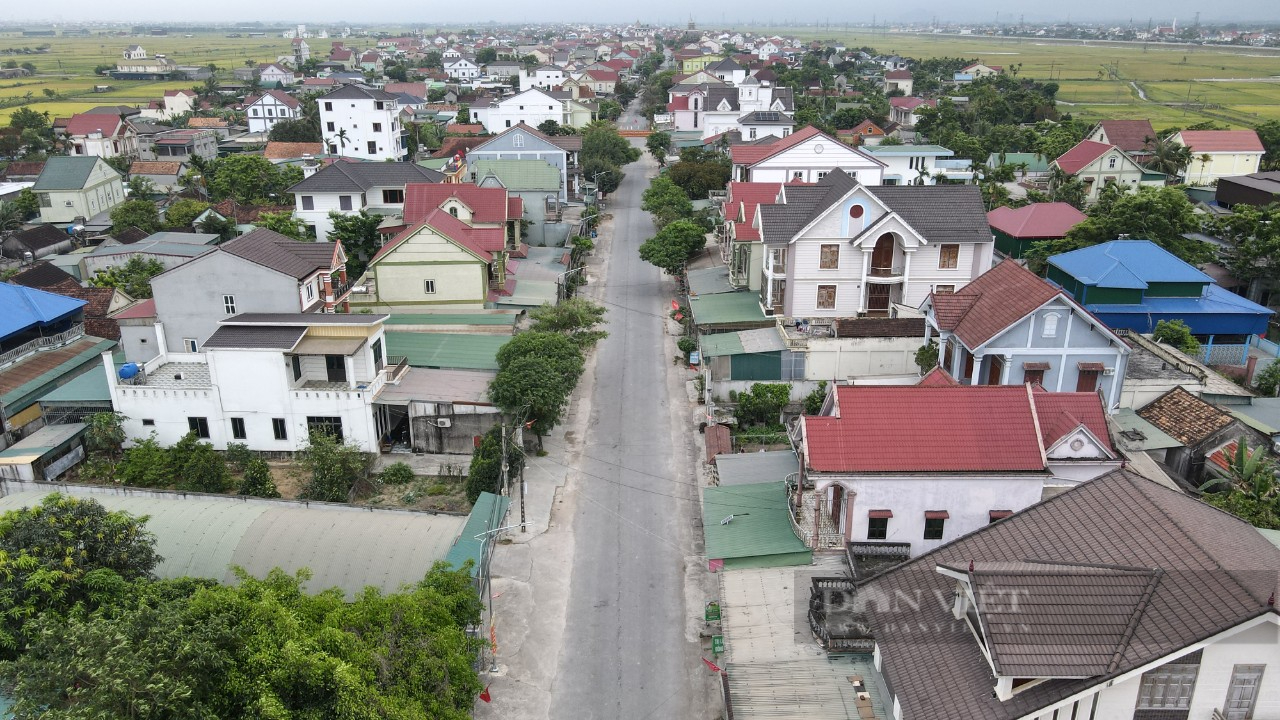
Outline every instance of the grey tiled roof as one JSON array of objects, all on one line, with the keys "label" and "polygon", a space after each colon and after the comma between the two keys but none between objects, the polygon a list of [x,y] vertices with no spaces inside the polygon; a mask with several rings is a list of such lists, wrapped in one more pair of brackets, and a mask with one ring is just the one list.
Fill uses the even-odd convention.
[{"label": "grey tiled roof", "polygon": [[[852,606],[863,608],[882,658],[884,676],[901,703],[903,719],[957,717],[999,720],[1038,715],[1042,709],[1242,623],[1278,610],[1267,601],[1276,590],[1280,551],[1249,524],[1186,495],[1125,470],[1116,470],[929,552],[856,586]],[[1123,566],[1163,572],[1140,614],[1128,580],[1090,578],[1078,584],[1098,586],[1078,598],[1088,612],[1076,612],[1070,639],[1029,633],[1018,639],[1029,669],[1041,673],[1065,654],[1093,652],[1083,646],[1092,641],[1106,644],[1115,639],[1113,615],[1126,614],[1135,621],[1110,670],[1082,679],[1056,679],[1025,689],[1004,702],[993,697],[994,674],[964,622],[953,619],[949,602],[935,602],[934,597],[950,598],[957,581],[937,572],[938,566],[981,571],[992,563],[1031,563]],[[1039,628],[1062,601],[1058,582],[1019,600]],[[1027,586],[1032,578],[1009,565],[1003,576]],[[891,598],[928,598],[909,608]]]},{"label": "grey tiled roof", "polygon": [[235,348],[288,350],[293,348],[306,332],[306,328],[298,326],[277,326],[227,325],[223,324],[213,333],[204,344],[205,348]]},{"label": "grey tiled roof", "polygon": [[407,162],[336,162],[320,169],[314,174],[288,189],[292,194],[317,193],[363,192],[373,187],[402,186],[409,183],[438,183],[444,178],[441,173]]},{"label": "grey tiled roof", "polygon": [[389,316],[385,314],[365,314],[335,313],[331,314],[311,313],[243,313],[222,321],[222,325],[286,325],[290,324],[305,325],[372,325],[383,321]]},{"label": "grey tiled roof", "polygon": [[739,97],[737,88],[733,87],[719,86],[706,86],[707,97],[706,98],[705,108],[710,111],[718,110],[722,100],[728,101],[729,109],[735,111],[740,110]]},{"label": "grey tiled roof", "polygon": [[881,200],[931,243],[994,242],[987,220],[980,189],[975,185],[949,185],[915,186],[879,186],[868,189],[872,194]]},{"label": "grey tiled roof", "polygon": [[331,268],[335,250],[335,243],[298,241],[265,228],[259,228],[222,245],[220,249],[255,263],[301,280],[319,270]]},{"label": "grey tiled roof", "polygon": [[759,205],[762,221],[762,237],[765,243],[787,243],[810,222],[835,204],[857,185],[856,181],[846,173],[838,169],[828,173],[817,185],[789,185],[784,187],[785,205]]},{"label": "grey tiled roof", "polygon": [[367,99],[389,101],[395,102],[396,96],[381,90],[358,84],[349,84],[342,86],[335,90],[320,97],[321,100],[334,99]]}]

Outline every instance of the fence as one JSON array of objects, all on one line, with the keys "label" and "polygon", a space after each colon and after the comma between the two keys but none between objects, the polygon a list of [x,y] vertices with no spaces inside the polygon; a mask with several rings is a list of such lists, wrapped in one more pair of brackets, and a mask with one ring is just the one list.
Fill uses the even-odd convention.
[{"label": "fence", "polygon": [[1211,340],[1202,347],[1203,354],[1201,359],[1206,364],[1211,366],[1216,365],[1245,366],[1247,360],[1250,344],[1214,344]]}]

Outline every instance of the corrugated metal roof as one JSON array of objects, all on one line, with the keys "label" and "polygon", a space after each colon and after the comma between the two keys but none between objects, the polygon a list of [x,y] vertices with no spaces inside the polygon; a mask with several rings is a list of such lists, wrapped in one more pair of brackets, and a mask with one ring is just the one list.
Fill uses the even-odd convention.
[{"label": "corrugated metal roof", "polygon": [[40,398],[40,403],[84,403],[101,402],[110,403],[111,397],[106,374],[103,368],[91,368],[84,372]]},{"label": "corrugated metal roof", "polygon": [[731,663],[726,666],[735,720],[752,720],[756,718],[811,718],[856,720],[861,717],[857,705],[858,692],[848,678],[857,675],[864,677],[875,719],[892,717],[885,709],[891,705],[891,700],[874,680],[878,674],[870,656],[834,655],[818,659],[748,664]]},{"label": "corrugated metal roof", "polygon": [[38,451],[42,453],[57,447],[73,439],[86,430],[87,425],[80,423],[70,423],[59,425],[47,425],[9,447],[0,456],[14,457]]},{"label": "corrugated metal roof", "polygon": [[6,283],[0,283],[0,304],[5,310],[0,316],[0,337],[5,337],[29,327],[54,322],[67,315],[83,308],[87,303],[82,300],[68,297],[44,290]]},{"label": "corrugated metal roof", "polygon": [[497,370],[496,355],[499,349],[510,340],[511,336],[490,334],[480,335],[453,333],[385,332],[388,355],[401,355],[407,357],[410,365],[418,367]]},{"label": "corrugated metal roof", "polygon": [[[350,597],[370,585],[387,592],[422,579],[435,561],[444,558],[467,520],[461,516],[374,509],[349,506],[197,495],[144,493],[136,494],[105,488],[101,491],[74,491],[76,495],[90,495],[108,509],[149,516],[146,527],[157,536],[156,550],[164,559],[155,571],[162,578],[192,576],[232,583],[231,564],[240,566],[259,578],[277,566],[291,573],[305,566],[314,573],[307,589],[315,591],[338,586]],[[29,491],[0,498],[0,512],[33,505],[49,492]]]},{"label": "corrugated metal roof", "polygon": [[704,355],[710,357],[771,352],[785,350],[785,345],[776,328],[769,327],[728,333],[721,333],[702,336],[700,341]]},{"label": "corrugated metal roof", "polygon": [[771,321],[764,316],[759,304],[759,295],[751,292],[737,292],[706,295],[690,298],[690,307],[697,325],[720,325],[753,323],[766,324]]},{"label": "corrugated metal roof", "polygon": [[476,501],[456,541],[444,559],[454,567],[460,569],[468,560],[474,563],[473,576],[479,573],[485,539],[476,537],[503,526],[503,521],[510,503],[509,498],[482,491]]},{"label": "corrugated metal roof", "polygon": [[717,456],[716,465],[720,486],[729,486],[782,481],[787,475],[799,472],[798,457],[790,450],[726,454]]},{"label": "corrugated metal roof", "polygon": [[509,191],[536,191],[557,192],[560,188],[560,173],[558,169],[543,160],[477,160],[470,165],[477,182],[481,181],[490,173],[496,176]]},{"label": "corrugated metal roof", "polygon": [[729,284],[729,275],[727,267],[722,266],[689,270],[687,276],[691,295],[702,295],[734,292],[735,288]]},{"label": "corrugated metal roof", "polygon": [[82,189],[100,158],[94,157],[75,157],[53,156],[48,159],[33,188],[34,191],[75,190]]},{"label": "corrugated metal roof", "polygon": [[487,370],[464,370],[410,367],[398,383],[385,385],[374,401],[380,404],[404,405],[412,401],[430,402],[488,404],[488,385],[497,373]]},{"label": "corrugated metal roof", "polygon": [[[703,520],[706,558],[713,559],[750,558],[807,552],[808,548],[795,534],[791,525],[784,486],[781,479],[775,482],[704,488],[703,493]],[[724,519],[731,515],[735,517],[730,523],[722,523]]]},{"label": "corrugated metal roof", "polygon": [[393,314],[386,321],[386,325],[477,325],[514,326],[518,318],[518,313],[513,311],[498,313],[431,313],[409,314]]}]

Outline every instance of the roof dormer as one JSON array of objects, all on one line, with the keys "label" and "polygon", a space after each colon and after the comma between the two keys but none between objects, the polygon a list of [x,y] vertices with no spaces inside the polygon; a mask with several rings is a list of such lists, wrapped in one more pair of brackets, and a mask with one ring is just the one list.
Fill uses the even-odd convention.
[{"label": "roof dormer", "polygon": [[936,572],[956,580],[952,606],[953,618],[966,622],[995,677],[995,695],[1002,701],[1046,681],[1093,678],[1114,672],[1120,665],[1164,572],[1160,569],[1068,563],[1038,560],[991,562],[970,560],[967,568],[937,564]]}]

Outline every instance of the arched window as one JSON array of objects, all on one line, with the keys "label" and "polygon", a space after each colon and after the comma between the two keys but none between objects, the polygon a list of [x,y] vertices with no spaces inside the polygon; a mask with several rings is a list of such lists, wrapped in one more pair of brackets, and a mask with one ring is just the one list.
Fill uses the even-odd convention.
[{"label": "arched window", "polygon": [[1057,336],[1060,317],[1059,313],[1049,313],[1044,316],[1042,331],[1042,337],[1052,338]]}]

